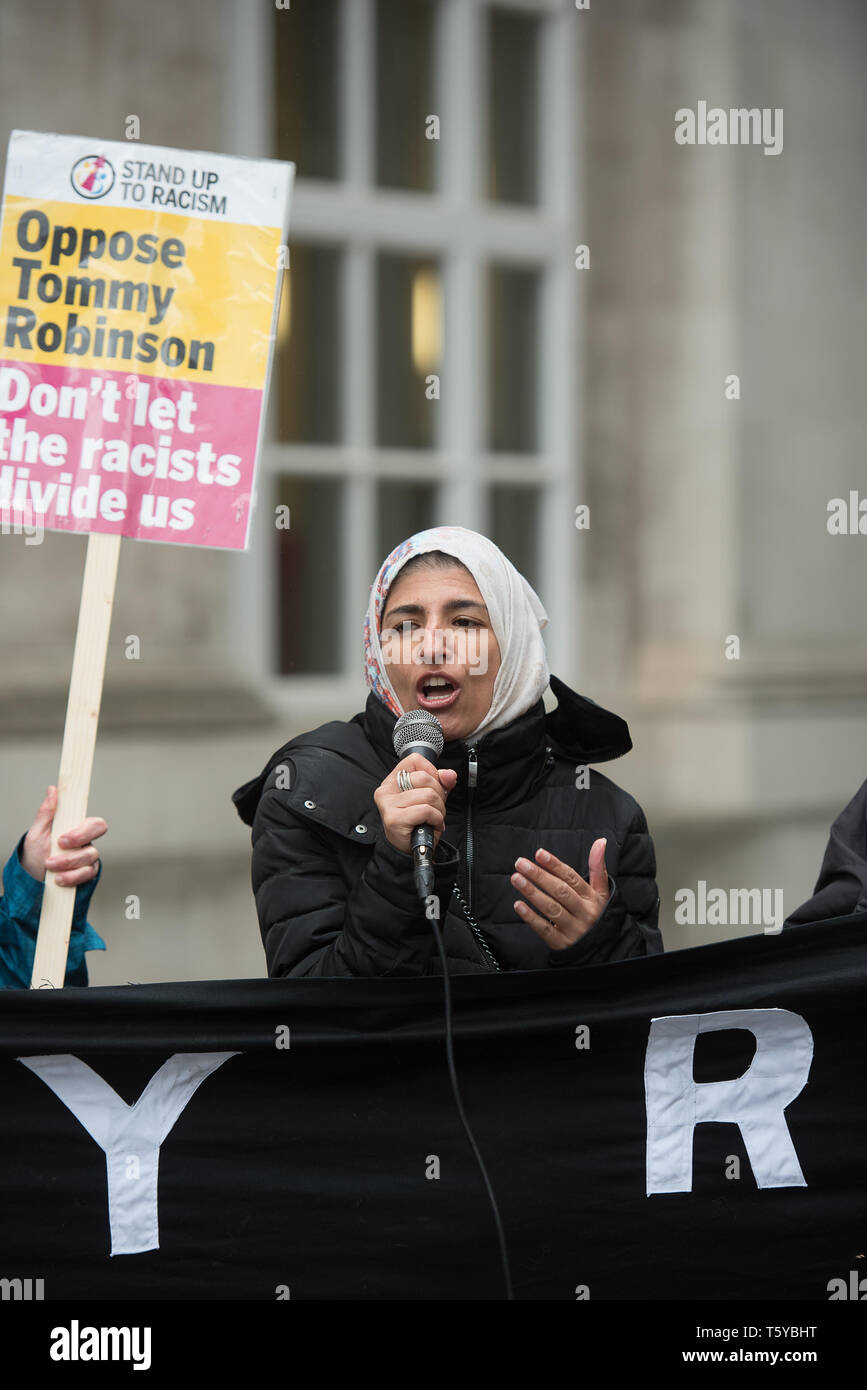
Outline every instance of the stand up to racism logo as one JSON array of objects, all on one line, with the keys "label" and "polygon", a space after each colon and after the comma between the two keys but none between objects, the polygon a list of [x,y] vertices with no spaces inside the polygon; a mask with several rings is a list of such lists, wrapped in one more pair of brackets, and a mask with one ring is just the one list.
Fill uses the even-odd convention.
[{"label": "stand up to racism logo", "polygon": [[95,154],[82,157],[73,165],[70,176],[73,190],[81,196],[90,199],[97,199],[106,195],[114,185],[115,173],[113,166],[104,156]]}]

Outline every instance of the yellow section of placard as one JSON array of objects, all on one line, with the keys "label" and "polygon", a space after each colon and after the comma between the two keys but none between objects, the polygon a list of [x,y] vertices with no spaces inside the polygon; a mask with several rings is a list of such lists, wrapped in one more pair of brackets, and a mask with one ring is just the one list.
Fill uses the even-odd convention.
[{"label": "yellow section of placard", "polygon": [[263,389],[266,377],[280,257],[281,229],[230,224],[140,209],[53,202],[10,196],[4,205],[0,255],[0,358],[68,367],[92,368]]}]

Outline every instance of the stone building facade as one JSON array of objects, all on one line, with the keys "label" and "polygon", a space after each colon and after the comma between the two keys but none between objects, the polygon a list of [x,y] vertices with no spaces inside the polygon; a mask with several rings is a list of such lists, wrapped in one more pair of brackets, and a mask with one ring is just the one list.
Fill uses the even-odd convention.
[{"label": "stone building facade", "polygon": [[[304,31],[302,0],[282,9],[264,1],[6,0],[0,10],[0,149],[14,127],[121,139],[134,112],[145,143],[291,158],[277,113],[302,133],[290,245],[297,239],[295,377],[276,371],[253,549],[242,556],[124,541],[90,806],[111,826],[92,919],[110,950],[90,957],[92,984],[254,976],[264,969],[249,881],[249,839],[228,798],[288,736],[362,708],[361,627],[368,585],[393,539],[424,524],[459,523],[487,531],[533,579],[551,613],[551,666],[565,681],[629,719],[635,751],[609,771],[641,800],[656,840],[666,948],[675,949],[758,928],[676,925],[675,892],[687,886],[782,888],[787,912],[811,893],[830,821],[867,775],[867,536],[829,536],[827,502],[867,488],[863,463],[867,286],[862,268],[865,14],[857,1],[622,0],[581,10],[559,0],[429,0],[413,29],[383,0],[345,0]],[[40,547],[0,535],[0,836],[11,847],[56,775],[86,540],[50,534]],[[350,366],[394,352],[366,297],[401,305],[400,257],[417,277],[427,254],[442,268],[445,310],[442,421],[413,454],[410,411],[388,434],[371,380]],[[389,23],[413,60],[429,44],[430,100],[462,133],[449,147],[444,115],[439,174],[385,159],[377,161],[378,71],[410,102],[387,58]],[[503,424],[505,442],[484,438],[484,411],[513,410],[494,387],[448,365],[486,332],[499,292],[516,336],[518,386],[531,322],[542,365],[528,409],[541,426],[527,446],[518,414]],[[675,142],[675,111],[699,105],[784,112],[783,150]],[[522,281],[506,280],[486,304],[474,299],[476,235],[502,260],[530,265],[535,237],[544,239],[533,318]],[[341,653],[331,670],[313,636],[287,641],[285,629],[330,592],[329,547],[345,553],[327,642]],[[503,119],[509,144],[498,194],[480,189],[486,133],[472,63],[488,73],[486,119]],[[351,362],[337,392],[343,424],[328,434],[329,339],[303,339],[342,293],[335,340]],[[335,175],[322,174],[309,124],[333,92],[345,159]],[[297,102],[280,87],[298,72],[275,61],[275,49],[296,43],[322,80]],[[319,400],[327,424],[298,431],[286,402],[299,379],[305,361],[303,409]],[[443,241],[424,251],[425,179],[446,190],[432,215]],[[281,495],[293,498],[291,546],[280,551],[271,518]],[[517,176],[537,162],[520,144],[532,126],[542,192],[523,195]],[[520,66],[520,22],[535,25],[536,77]],[[328,496],[342,518],[334,530],[317,531]],[[590,528],[575,528],[575,506],[589,505]],[[125,658],[127,636],[140,638],[140,659]],[[576,245],[589,248],[589,267],[574,267]],[[125,915],[130,894],[142,904],[138,921]]]}]

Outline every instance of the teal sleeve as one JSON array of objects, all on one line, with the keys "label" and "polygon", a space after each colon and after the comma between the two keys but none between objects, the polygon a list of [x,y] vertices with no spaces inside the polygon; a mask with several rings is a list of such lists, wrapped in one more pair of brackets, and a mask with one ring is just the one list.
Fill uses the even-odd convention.
[{"label": "teal sleeve", "polygon": [[[30,986],[44,888],[42,883],[32,878],[23,867],[20,857],[24,837],[22,836],[3,870],[3,895],[0,899],[0,987],[26,988]],[[87,985],[88,981],[85,954],[90,949],[106,949],[104,942],[87,920],[91,899],[102,870],[101,860],[96,877],[76,889],[65,980],[65,985]]]}]

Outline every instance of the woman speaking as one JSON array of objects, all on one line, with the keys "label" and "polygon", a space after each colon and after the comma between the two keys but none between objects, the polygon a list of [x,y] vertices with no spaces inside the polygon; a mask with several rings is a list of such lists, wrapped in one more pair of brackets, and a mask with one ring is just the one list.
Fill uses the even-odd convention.
[{"label": "woman speaking", "polygon": [[[632,747],[626,723],[550,676],[541,631],[549,620],[534,590],[490,539],[461,527],[436,527],[411,536],[387,557],[373,585],[364,629],[365,674],[371,690],[364,712],[297,737],[276,752],[261,775],[233,793],[239,814],[252,828],[252,881],[270,976],[378,977],[440,974],[441,964],[430,922],[416,890],[410,849],[412,830],[422,824],[433,827],[435,884],[449,973],[512,971],[593,964],[661,952],[654,850],[642,809],[630,795],[587,765],[617,758]],[[446,743],[436,766],[415,751],[397,762],[392,736],[399,715],[417,708],[436,715]],[[542,696],[549,683],[559,708],[547,714]]]}]

